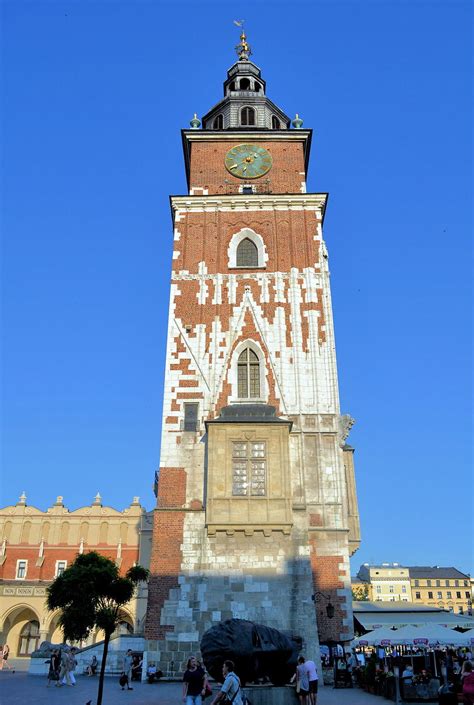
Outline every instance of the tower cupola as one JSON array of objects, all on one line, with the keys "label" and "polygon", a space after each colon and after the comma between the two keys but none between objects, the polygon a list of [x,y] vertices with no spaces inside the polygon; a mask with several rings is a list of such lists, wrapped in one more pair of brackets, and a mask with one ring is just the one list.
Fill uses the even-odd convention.
[{"label": "tower cupola", "polygon": [[290,129],[290,118],[266,96],[266,82],[262,79],[260,69],[248,58],[252,52],[242,29],[239,44],[235,47],[239,59],[227,72],[227,78],[224,83],[224,98],[207,113],[202,119],[203,130],[259,130],[266,129],[271,130]]}]

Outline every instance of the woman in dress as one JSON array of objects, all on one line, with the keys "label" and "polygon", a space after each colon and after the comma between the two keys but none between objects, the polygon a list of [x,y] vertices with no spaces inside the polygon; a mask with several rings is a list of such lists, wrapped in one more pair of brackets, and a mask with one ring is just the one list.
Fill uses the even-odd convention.
[{"label": "woman in dress", "polygon": [[60,650],[54,649],[51,655],[49,665],[48,678],[47,687],[50,687],[51,682],[55,682],[56,686],[59,686],[60,657],[59,652]]},{"label": "woman in dress", "polygon": [[8,670],[12,670],[13,674],[15,672],[14,670],[8,662],[9,655],[10,651],[8,644],[3,645],[2,656],[2,670],[6,668]]}]

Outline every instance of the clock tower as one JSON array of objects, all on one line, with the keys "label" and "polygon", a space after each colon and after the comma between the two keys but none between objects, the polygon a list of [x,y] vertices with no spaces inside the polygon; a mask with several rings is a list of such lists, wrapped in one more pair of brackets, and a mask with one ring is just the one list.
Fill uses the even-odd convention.
[{"label": "clock tower", "polygon": [[346,642],[353,638],[349,558],[360,543],[352,448],[345,443],[352,419],[340,413],[327,251],[322,229],[328,194],[307,192],[306,179],[312,134],[297,115],[293,121],[268,98],[260,69],[249,59],[250,48],[242,31],[236,63],[228,70],[223,99],[182,133],[188,194],[171,198],[174,232],[161,453],[154,524],[146,629],[148,659],[159,663],[162,670],[181,670],[190,652],[196,654],[204,631],[230,617],[247,619],[301,636],[306,657],[318,659],[320,641]]}]

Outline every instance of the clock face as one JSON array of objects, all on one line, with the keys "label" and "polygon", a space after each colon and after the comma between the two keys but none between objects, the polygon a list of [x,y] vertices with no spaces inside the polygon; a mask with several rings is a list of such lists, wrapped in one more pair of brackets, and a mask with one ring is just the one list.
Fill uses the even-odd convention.
[{"label": "clock face", "polygon": [[265,149],[254,144],[241,144],[230,149],[227,153],[225,159],[225,164],[226,168],[230,173],[239,178],[248,179],[257,178],[267,173],[272,166],[272,158],[270,153]]}]

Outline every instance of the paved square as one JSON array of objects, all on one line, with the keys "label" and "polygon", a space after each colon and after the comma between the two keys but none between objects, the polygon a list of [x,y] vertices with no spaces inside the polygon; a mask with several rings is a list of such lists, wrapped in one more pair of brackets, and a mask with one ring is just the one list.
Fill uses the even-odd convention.
[{"label": "paved square", "polygon": [[[30,676],[23,672],[0,672],[0,705],[25,705],[29,703],[36,705],[85,705],[90,700],[95,705],[97,692],[97,678],[77,677],[77,685],[73,687],[46,687],[46,679],[38,676]],[[180,683],[161,683],[150,685],[146,683],[133,683],[134,691],[122,691],[118,683],[118,677],[106,677],[104,687],[103,705],[182,705],[182,687]],[[338,689],[326,688],[321,690],[318,699],[318,705],[381,705],[383,699],[356,689]]]}]

